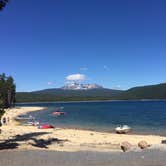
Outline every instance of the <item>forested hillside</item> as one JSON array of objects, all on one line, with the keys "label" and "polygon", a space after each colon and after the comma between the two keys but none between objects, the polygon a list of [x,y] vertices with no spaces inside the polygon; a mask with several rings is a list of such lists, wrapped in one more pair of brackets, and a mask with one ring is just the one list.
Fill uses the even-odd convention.
[{"label": "forested hillside", "polygon": [[81,90],[73,90],[53,89],[48,89],[39,91],[31,92],[21,92],[17,93],[16,98],[17,98],[17,102],[35,102],[60,101],[79,101],[98,100],[128,100],[147,99],[166,99],[166,82],[162,84],[152,85],[148,86],[136,87],[129,89],[125,91],[108,89],[101,89]]}]

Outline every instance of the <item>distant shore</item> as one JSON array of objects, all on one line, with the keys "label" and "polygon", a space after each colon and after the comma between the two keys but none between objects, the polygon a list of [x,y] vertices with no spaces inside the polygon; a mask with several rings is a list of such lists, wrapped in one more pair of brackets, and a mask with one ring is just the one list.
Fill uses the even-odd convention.
[{"label": "distant shore", "polygon": [[89,103],[93,102],[91,103],[96,102],[112,102],[125,101],[123,102],[127,101],[131,102],[134,101],[132,102],[139,101],[166,101],[166,99],[139,99],[135,100],[137,99],[129,100],[130,99],[126,100],[94,100],[80,101],[82,100],[78,101],[46,101],[32,102],[20,102],[16,103],[16,105],[19,104],[17,105],[24,104],[31,104],[40,103],[38,104],[43,103],[82,103],[91,102]]},{"label": "distant shore", "polygon": [[[15,121],[11,121],[10,123],[1,127],[2,131],[0,135],[0,144],[4,146],[0,148],[4,150],[8,147],[10,150],[10,145],[13,145],[15,147],[11,149],[28,150],[39,150],[44,149],[56,151],[66,151],[70,152],[77,151],[95,151],[104,152],[117,151],[121,151],[120,146],[123,141],[129,141],[133,146],[133,150],[139,150],[137,145],[139,141],[144,140],[148,142],[151,146],[151,148],[155,147],[160,148],[165,148],[161,145],[161,141],[166,139],[166,137],[157,136],[153,135],[120,135],[113,133],[99,132],[87,130],[71,129],[66,128],[44,129],[46,130],[39,129],[35,126],[28,126],[18,125]],[[41,107],[19,107],[7,111],[6,115],[10,115],[12,119],[16,116],[25,113],[42,110],[45,108]]]}]

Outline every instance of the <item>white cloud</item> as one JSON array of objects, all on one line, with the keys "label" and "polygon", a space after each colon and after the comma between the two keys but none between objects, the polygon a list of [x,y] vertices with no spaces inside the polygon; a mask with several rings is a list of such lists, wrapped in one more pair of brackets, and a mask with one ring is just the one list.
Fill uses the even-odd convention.
[{"label": "white cloud", "polygon": [[68,75],[66,78],[67,81],[84,81],[86,78],[87,77],[83,74],[71,74],[73,75]]},{"label": "white cloud", "polygon": [[86,67],[81,67],[80,70],[83,71],[87,71],[89,69]]}]

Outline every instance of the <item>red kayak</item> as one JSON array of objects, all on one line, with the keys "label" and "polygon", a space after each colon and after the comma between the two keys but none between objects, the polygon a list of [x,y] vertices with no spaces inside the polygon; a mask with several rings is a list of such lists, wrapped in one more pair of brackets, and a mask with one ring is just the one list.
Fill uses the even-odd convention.
[{"label": "red kayak", "polygon": [[37,127],[40,129],[47,129],[54,128],[54,126],[48,124],[44,124]]}]

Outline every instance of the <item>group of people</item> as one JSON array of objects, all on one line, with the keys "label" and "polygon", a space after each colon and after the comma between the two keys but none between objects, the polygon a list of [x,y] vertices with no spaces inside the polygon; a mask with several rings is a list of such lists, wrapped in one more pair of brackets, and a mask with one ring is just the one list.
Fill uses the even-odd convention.
[{"label": "group of people", "polygon": [[10,117],[6,116],[2,116],[1,121],[1,125],[6,125],[10,123]]}]

